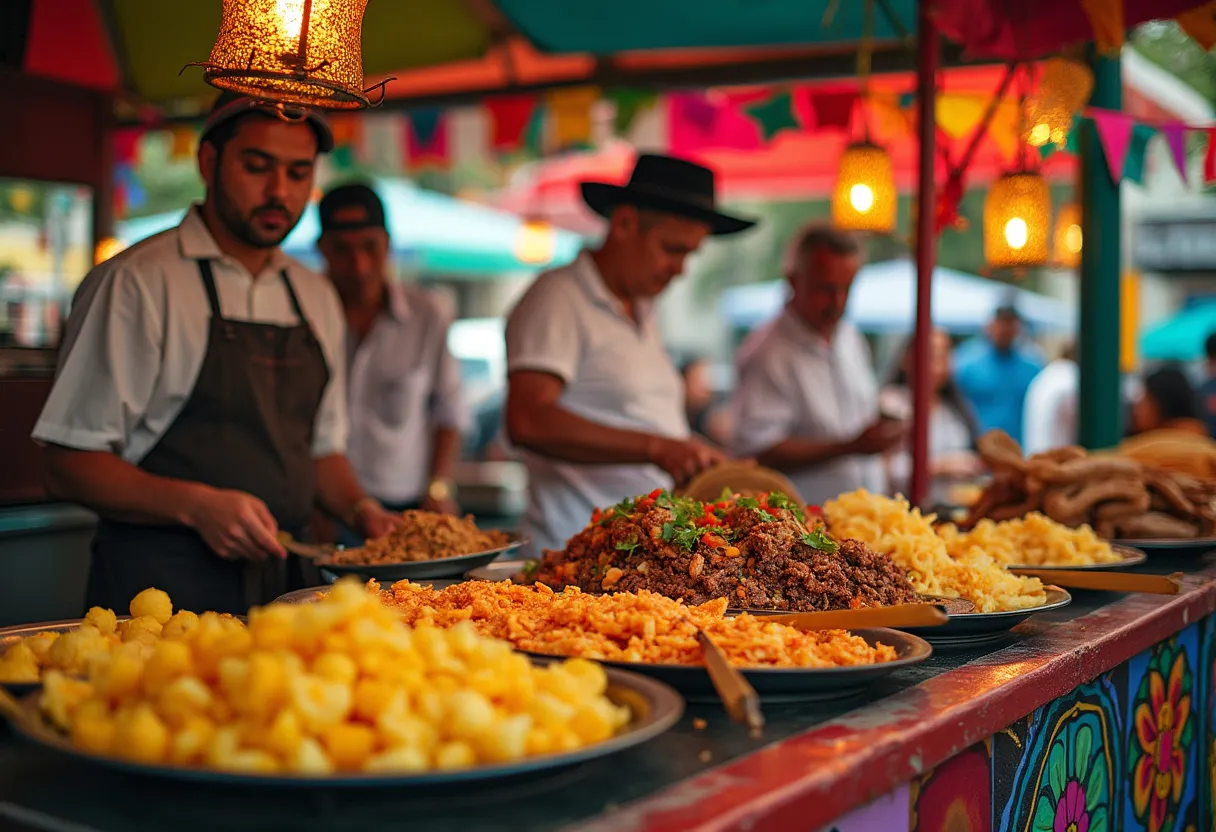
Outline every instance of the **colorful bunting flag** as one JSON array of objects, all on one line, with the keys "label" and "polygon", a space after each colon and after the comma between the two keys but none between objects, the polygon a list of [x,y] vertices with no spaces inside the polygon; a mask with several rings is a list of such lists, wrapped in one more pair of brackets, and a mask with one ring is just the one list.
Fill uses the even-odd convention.
[{"label": "colorful bunting flag", "polygon": [[1131,138],[1127,152],[1125,164],[1123,168],[1123,179],[1139,184],[1143,184],[1143,179],[1147,146],[1152,137],[1156,135],[1157,129],[1151,126],[1142,124],[1136,124],[1131,131]]},{"label": "colorful bunting flag", "polygon": [[680,117],[706,133],[710,133],[715,126],[720,110],[718,106],[699,93],[674,94],[672,103]]},{"label": "colorful bunting flag", "polygon": [[1081,0],[1081,5],[1093,29],[1095,43],[1099,51],[1109,55],[1117,55],[1124,44],[1126,28],[1124,17],[1124,5],[1122,0]]},{"label": "colorful bunting flag", "polygon": [[448,147],[447,123],[442,109],[426,109],[409,112],[410,133],[407,145],[407,159],[409,167],[419,167],[427,165],[446,166],[449,158]]},{"label": "colorful bunting flag", "polygon": [[179,125],[172,128],[170,132],[170,159],[175,160],[181,160],[193,157],[197,151],[197,141],[198,135],[193,127],[186,125]]},{"label": "colorful bunting flag", "polygon": [[859,97],[856,91],[812,94],[811,101],[817,128],[822,129],[840,129],[847,130],[851,123],[854,107]]},{"label": "colorful bunting flag", "polygon": [[946,93],[938,96],[935,111],[938,126],[953,139],[962,139],[970,137],[977,127],[981,125],[987,110],[989,102],[980,96],[965,94]]},{"label": "colorful bunting flag", "polygon": [[1216,0],[1205,5],[1180,14],[1175,19],[1180,27],[1205,50],[1211,50],[1216,44]]},{"label": "colorful bunting flag", "polygon": [[1161,131],[1171,152],[1174,163],[1184,183],[1188,181],[1185,125],[1178,123],[1170,123],[1162,126]]},{"label": "colorful bunting flag", "polygon": [[775,135],[783,130],[799,128],[799,124],[793,113],[793,102],[791,94],[787,91],[778,93],[764,101],[746,107],[745,111],[759,126],[765,141],[771,141]]},{"label": "colorful bunting flag", "polygon": [[611,92],[608,97],[615,104],[614,127],[614,134],[622,137],[627,135],[636,117],[642,112],[656,104],[658,97],[654,91],[638,89],[618,89]]},{"label": "colorful bunting flag", "polygon": [[882,142],[892,143],[909,138],[912,133],[908,115],[899,103],[899,97],[892,93],[872,92],[865,98],[871,125]]},{"label": "colorful bunting flag", "polygon": [[484,106],[490,117],[491,129],[490,147],[498,152],[508,152],[519,148],[523,141],[525,133],[537,107],[537,98],[529,95],[495,96],[485,101]]},{"label": "colorful bunting flag", "polygon": [[584,86],[580,87],[562,88],[549,91],[545,96],[546,107],[553,118],[553,138],[557,149],[588,146],[592,138],[592,108],[599,99],[600,93],[597,87]]},{"label": "colorful bunting flag", "polygon": [[1132,137],[1134,123],[1130,117],[1120,112],[1094,109],[1089,112],[1106,158],[1112,181],[1118,186],[1125,172],[1125,162]]}]

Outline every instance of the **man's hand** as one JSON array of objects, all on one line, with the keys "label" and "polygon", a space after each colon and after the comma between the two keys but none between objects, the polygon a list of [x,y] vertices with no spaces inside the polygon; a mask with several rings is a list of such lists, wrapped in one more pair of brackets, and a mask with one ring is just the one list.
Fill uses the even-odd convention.
[{"label": "man's hand", "polygon": [[907,434],[908,426],[907,422],[885,419],[881,419],[866,427],[850,444],[850,449],[854,454],[869,455],[878,454],[893,448],[903,441]]},{"label": "man's hand", "polygon": [[460,516],[460,507],[454,500],[450,498],[439,500],[426,497],[421,504],[422,510],[455,516]]},{"label": "man's hand", "polygon": [[387,534],[402,524],[403,520],[401,515],[387,510],[376,501],[368,497],[358,503],[354,510],[354,528],[367,539],[378,538]]},{"label": "man's hand", "polygon": [[285,557],[286,552],[277,539],[278,529],[277,523],[262,500],[240,491],[202,487],[186,515],[186,524],[200,535],[209,548],[222,558],[260,560],[270,557]]},{"label": "man's hand", "polygon": [[655,438],[650,449],[649,457],[651,463],[661,468],[675,480],[676,485],[682,485],[702,471],[724,462],[728,457],[723,451],[708,444],[695,439],[680,440],[660,438]]}]

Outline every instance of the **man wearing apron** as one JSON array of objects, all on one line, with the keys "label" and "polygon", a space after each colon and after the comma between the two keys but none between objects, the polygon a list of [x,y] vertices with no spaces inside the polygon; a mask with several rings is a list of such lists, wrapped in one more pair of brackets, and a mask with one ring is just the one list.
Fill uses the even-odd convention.
[{"label": "man wearing apron", "polygon": [[102,517],[94,540],[86,603],[124,611],[132,596],[152,585],[167,591],[178,608],[240,613],[305,580],[300,564],[288,560],[277,536],[280,529],[299,536],[315,504],[372,537],[389,531],[398,520],[362,492],[344,455],[347,428],[342,355],[344,333],[341,306],[327,282],[278,250],[308,204],[317,154],[332,148],[332,133],[317,113],[287,111],[228,93],[221,96],[205,124],[198,155],[207,198],[188,211],[180,226],[147,239],[93,270],[79,286],[65,330],[57,378],[33,435],[45,447],[46,485],[55,497],[84,504]]}]

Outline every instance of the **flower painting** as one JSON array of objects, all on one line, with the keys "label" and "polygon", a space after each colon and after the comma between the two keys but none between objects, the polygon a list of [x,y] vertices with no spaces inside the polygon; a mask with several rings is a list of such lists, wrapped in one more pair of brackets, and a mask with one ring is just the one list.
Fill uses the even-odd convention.
[{"label": "flower painting", "polygon": [[1048,749],[1044,770],[1040,776],[1035,796],[1031,832],[1115,832],[1111,822],[1111,787],[1113,770],[1103,712],[1078,705],[1066,712],[1057,724],[1057,730]]},{"label": "flower painting", "polygon": [[1192,758],[1195,717],[1192,707],[1193,678],[1186,650],[1172,640],[1159,645],[1153,652],[1132,703],[1132,723],[1127,745],[1132,809],[1136,820],[1149,832],[1177,829],[1180,809]]}]

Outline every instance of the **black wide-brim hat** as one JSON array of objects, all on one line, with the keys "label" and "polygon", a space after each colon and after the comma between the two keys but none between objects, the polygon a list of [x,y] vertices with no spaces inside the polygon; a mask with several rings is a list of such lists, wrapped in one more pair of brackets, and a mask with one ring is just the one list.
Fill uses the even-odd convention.
[{"label": "black wide-brim hat", "polygon": [[621,204],[664,212],[703,222],[709,226],[711,234],[717,236],[736,233],[755,226],[755,221],[722,214],[716,210],[714,174],[710,169],[686,160],[654,154],[645,154],[638,157],[629,182],[624,186],[600,182],[586,181],[579,183],[583,199],[592,210],[604,217],[609,217],[613,209]]}]

